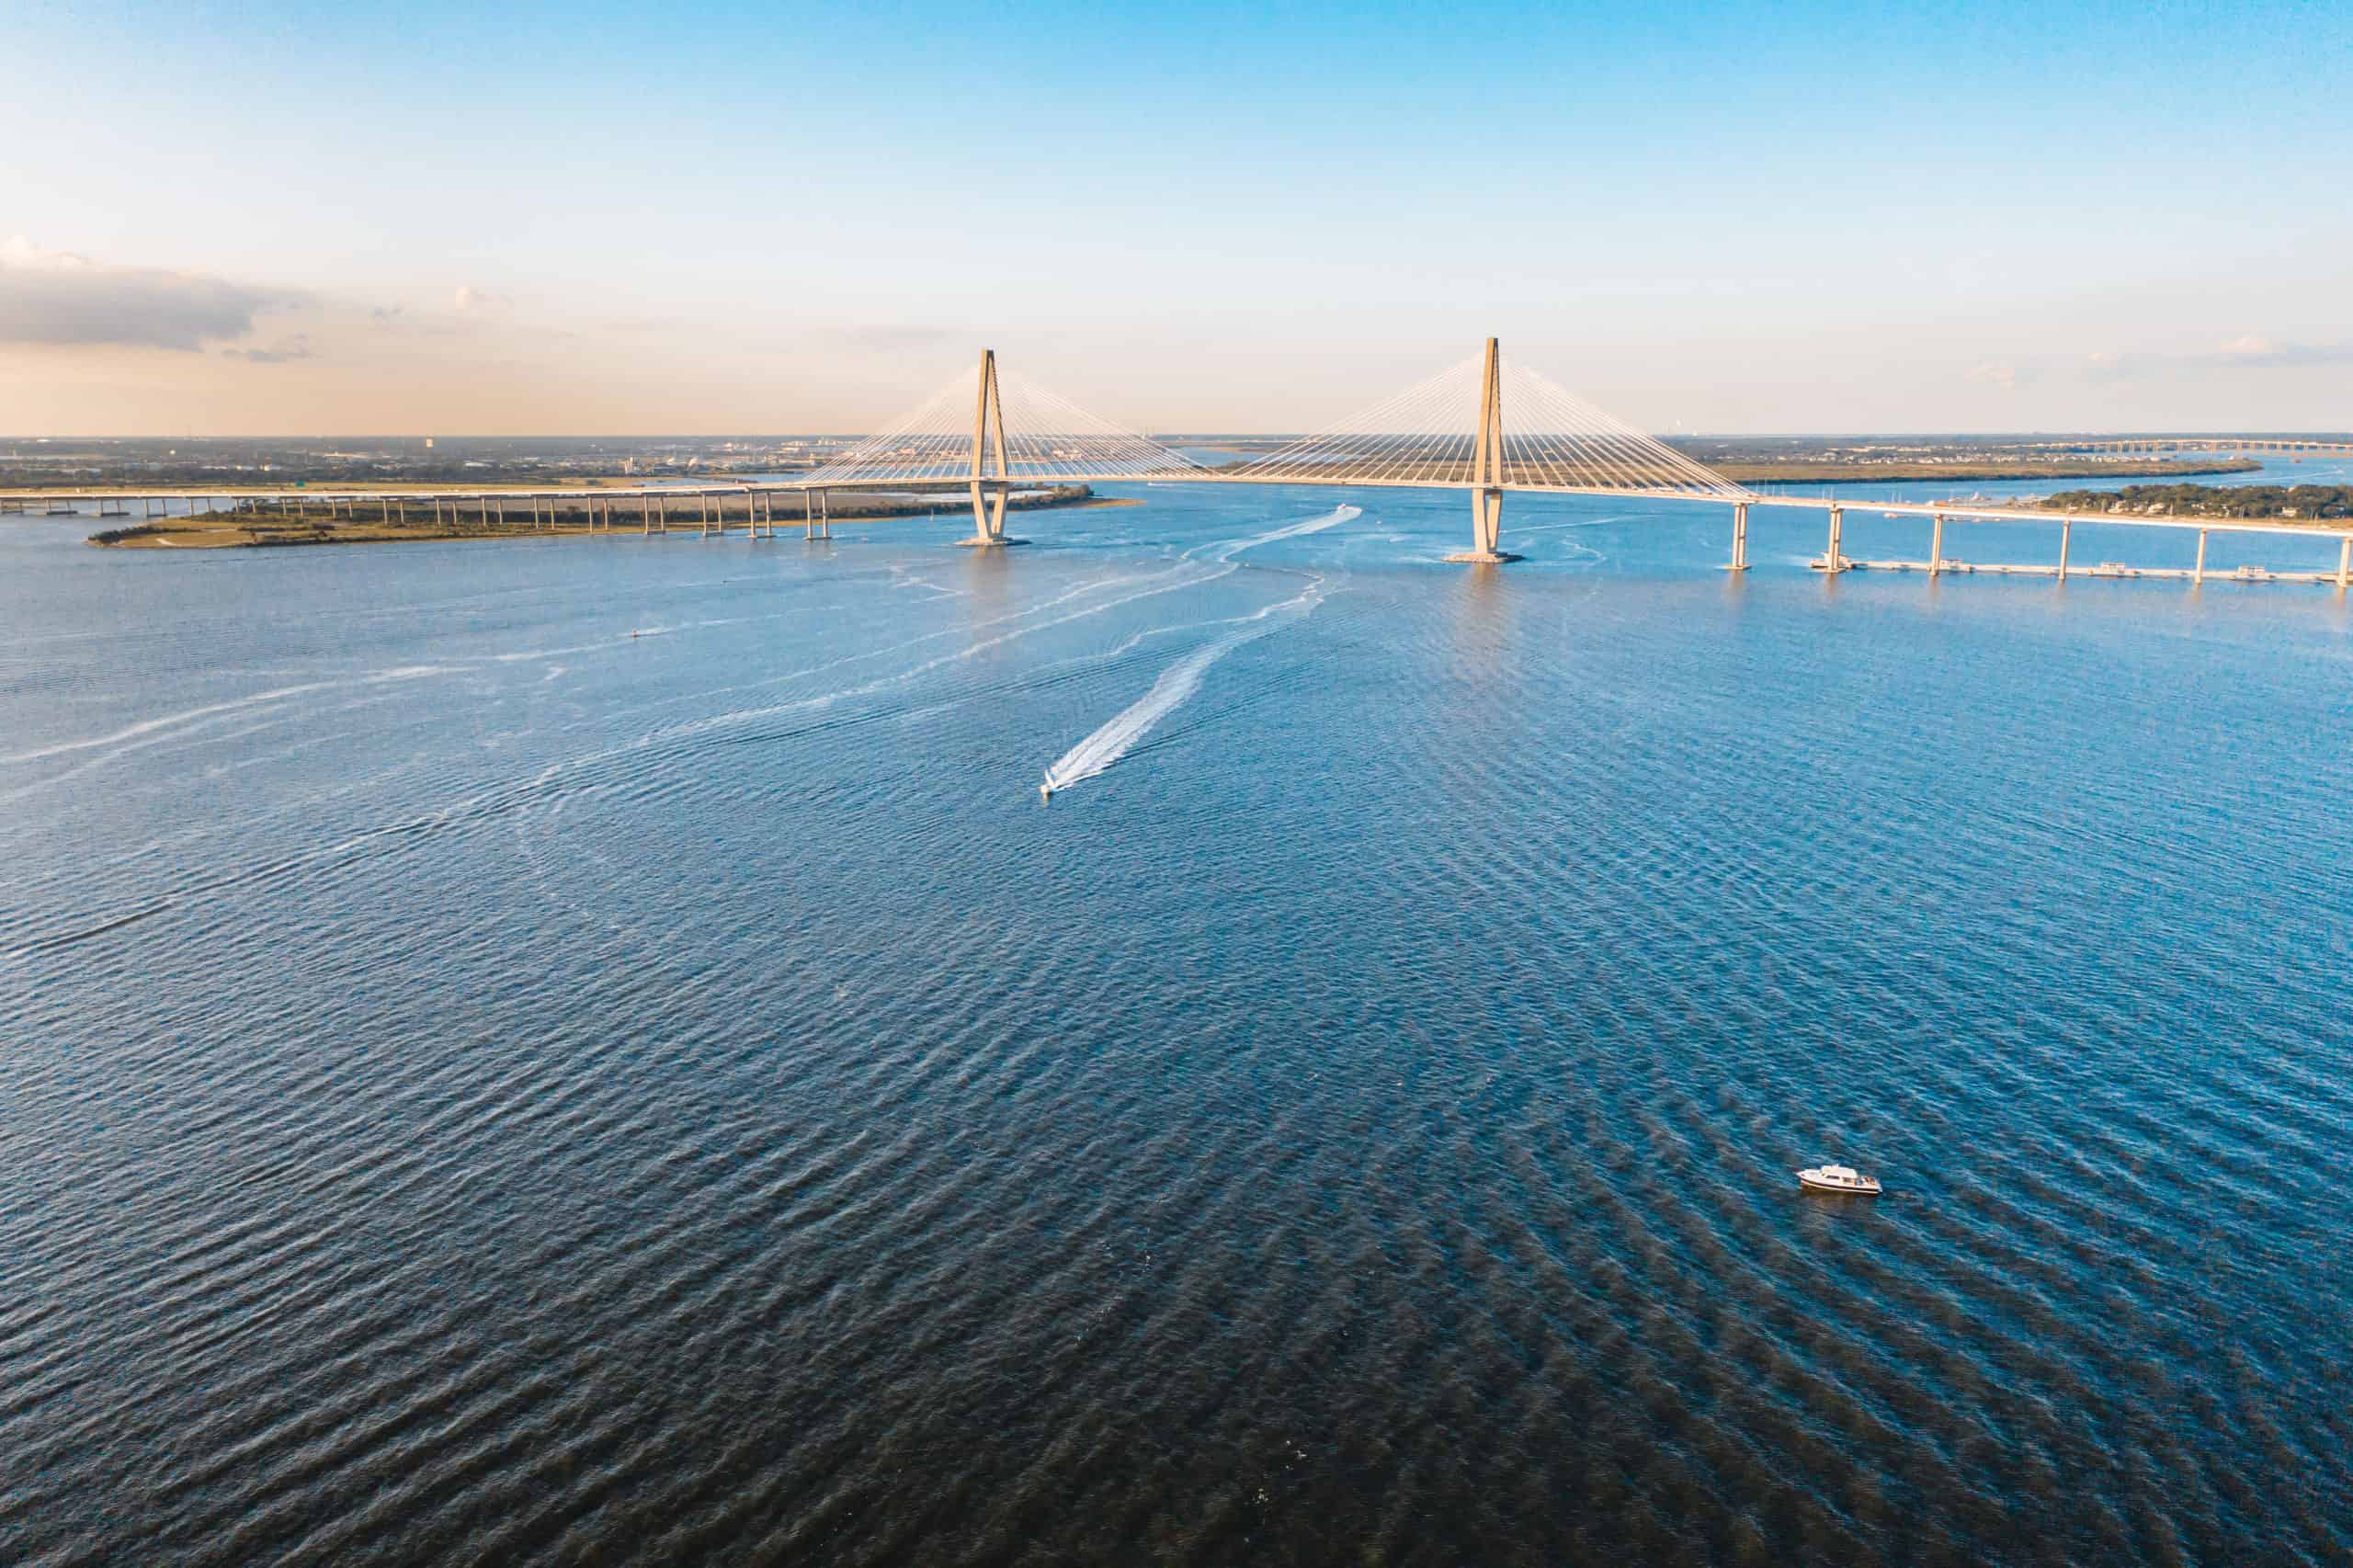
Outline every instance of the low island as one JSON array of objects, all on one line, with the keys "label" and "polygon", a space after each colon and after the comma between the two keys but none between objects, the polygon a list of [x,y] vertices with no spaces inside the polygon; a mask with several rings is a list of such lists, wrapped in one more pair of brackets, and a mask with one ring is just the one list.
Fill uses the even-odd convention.
[{"label": "low island", "polygon": [[[249,548],[639,532],[646,526],[636,495],[606,497],[592,489],[574,495],[469,494],[419,500],[413,493],[398,503],[347,494],[312,506],[298,501],[223,499],[222,509],[177,517],[151,519],[91,534],[89,543],[107,548]],[[970,502],[962,492],[827,492],[823,519],[838,523],[970,516]],[[670,497],[656,516],[658,531],[695,533],[703,528],[751,525],[755,504],[749,493],[701,494],[688,493]],[[1137,501],[1098,496],[1085,483],[1017,491],[1006,499],[1008,511],[1140,505]],[[803,526],[799,506],[780,506],[757,514],[759,522],[781,529]]]}]

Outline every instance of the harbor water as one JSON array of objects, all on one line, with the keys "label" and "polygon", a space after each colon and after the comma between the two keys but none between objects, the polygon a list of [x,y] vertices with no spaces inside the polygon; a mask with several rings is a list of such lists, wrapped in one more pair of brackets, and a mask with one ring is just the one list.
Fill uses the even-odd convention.
[{"label": "harbor water", "polygon": [[[1120,506],[1018,514],[1021,550],[955,551],[953,521],[837,525],[834,540],[604,537],[210,552],[88,549],[88,518],[0,522],[0,1561],[30,1564],[329,1562],[1277,1563],[2337,1561],[2353,1552],[2353,1230],[2341,1188],[2353,1119],[2353,612],[2324,586],[1811,574],[1821,515],[1760,506],[1736,576],[1724,507],[1512,496],[1501,570],[1441,565],[1470,534],[1460,494],[1137,485]],[[2082,527],[2074,559],[2187,566],[2195,535]],[[2331,569],[2334,541],[2215,536],[2209,568]],[[2055,560],[2056,527],[1954,526],[1949,555]],[[1927,522],[1881,518],[1857,495],[1847,552],[1921,558]],[[1835,1161],[1881,1178],[1876,1199],[1802,1192],[1794,1171]]]}]

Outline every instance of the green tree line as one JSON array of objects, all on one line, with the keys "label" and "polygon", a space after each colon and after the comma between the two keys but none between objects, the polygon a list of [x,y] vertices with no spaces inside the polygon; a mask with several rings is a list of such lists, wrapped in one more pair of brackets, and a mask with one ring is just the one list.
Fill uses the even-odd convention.
[{"label": "green tree line", "polygon": [[2319,484],[2222,486],[2180,483],[2129,485],[2118,490],[2074,490],[2048,495],[2040,504],[2048,509],[2084,513],[2118,511],[2145,512],[2154,506],[2163,514],[2244,518],[2280,517],[2340,519],[2353,517],[2353,486]]}]

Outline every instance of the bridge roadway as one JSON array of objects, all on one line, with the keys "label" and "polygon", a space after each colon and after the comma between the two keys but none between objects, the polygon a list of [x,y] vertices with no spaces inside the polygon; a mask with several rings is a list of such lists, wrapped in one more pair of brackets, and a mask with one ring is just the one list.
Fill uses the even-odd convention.
[{"label": "bridge roadway", "polygon": [[[547,506],[551,527],[557,504],[604,503],[606,531],[611,531],[616,503],[639,515],[642,531],[668,531],[667,504],[744,499],[756,538],[763,521],[775,536],[774,499],[779,495],[803,497],[805,524],[814,532],[825,494],[969,493],[977,487],[970,476],[925,475],[848,483],[790,479],[622,487],[529,487],[448,490],[187,490],[122,489],[0,494],[0,511],[63,516],[57,507],[96,504],[100,518],[164,520],[176,500],[184,517],[248,504],[324,507],[332,515],[356,516],[366,506],[386,517],[407,505],[471,512],[504,522],[506,506]],[[1841,548],[1845,513],[1922,517],[1938,524],[1930,561],[1863,562],[1879,567],[2008,571],[2001,567],[1963,567],[1942,557],[1942,524],[1946,519],[2056,525],[2062,529],[2061,578],[2067,576],[2067,536],[2075,524],[2196,531],[2200,537],[2196,581],[2204,578],[2205,535],[2225,533],[2335,539],[2341,543],[2338,571],[2310,577],[2345,586],[2353,579],[2353,522],[2325,528],[2291,522],[2028,509],[1979,503],[1891,501],[1767,493],[1699,494],[1669,490],[1506,483],[1499,487],[1506,494],[1584,495],[1731,506],[1735,516],[1732,570],[1746,569],[1746,513],[1753,506],[1811,509],[1829,514],[1828,546],[1815,568],[1845,572],[1854,564]],[[1275,478],[1203,472],[1149,471],[1108,474],[985,476],[978,485],[995,493],[1073,483],[1170,485],[1246,483],[1336,488],[1461,491],[1472,487],[1458,480],[1286,476]],[[705,506],[701,526],[708,532],[711,522]]]},{"label": "bridge roadway", "polygon": [[2080,441],[2033,442],[2034,449],[2071,452],[2143,453],[2161,451],[2190,451],[2223,454],[2249,451],[2353,455],[2353,441],[2316,438],[2196,436],[2136,436],[2090,438]]}]

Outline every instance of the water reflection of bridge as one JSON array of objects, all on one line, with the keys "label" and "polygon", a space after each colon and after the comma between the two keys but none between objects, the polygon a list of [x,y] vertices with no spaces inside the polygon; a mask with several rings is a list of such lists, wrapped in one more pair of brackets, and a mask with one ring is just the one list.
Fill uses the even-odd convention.
[{"label": "water reflection of bridge", "polygon": [[[892,426],[856,443],[812,472],[774,479],[628,487],[501,487],[455,493],[446,490],[240,490],[232,494],[128,490],[80,493],[102,517],[170,517],[174,500],[194,513],[260,506],[358,519],[368,507],[387,523],[414,507],[456,521],[471,508],[483,524],[506,524],[510,505],[552,529],[559,509],[585,506],[592,532],[636,523],[639,533],[669,532],[674,503],[704,535],[727,532],[727,505],[739,502],[751,538],[776,537],[776,500],[798,498],[805,535],[829,538],[832,492],[901,492],[969,501],[975,526],[965,545],[985,548],[1019,543],[1005,534],[1007,504],[1017,492],[1077,483],[1255,484],[1465,491],[1472,506],[1472,548],[1446,559],[1491,564],[1518,559],[1502,550],[1503,499],[1507,494],[1588,495],[1725,506],[1731,512],[1730,571],[1747,570],[1750,510],[1760,506],[1826,512],[1826,548],[1810,565],[1827,574],[1879,569],[2078,576],[2179,576],[2204,581],[2209,535],[2218,532],[2334,539],[2340,548],[2334,573],[2270,573],[2242,566],[2234,578],[2353,585],[2353,525],[2323,528],[2254,520],[2100,511],[2069,512],[1982,503],[1870,501],[1751,492],[1503,356],[1495,338],[1480,353],[1358,413],[1260,456],[1213,469],[999,369],[995,352],[983,350],[977,378],[961,377]],[[2197,532],[2197,564],[2189,569],[2070,566],[2072,528],[2086,523]],[[1961,562],[1944,554],[1946,526],[1963,521],[2032,522],[2060,530],[2056,565]],[[1852,507],[1932,523],[1927,560],[1859,560],[1845,553],[1846,513]],[[2353,452],[2353,444],[2287,437],[2129,437],[2051,444],[2096,450],[2217,449]],[[0,512],[59,507],[55,494],[0,497]]]}]

